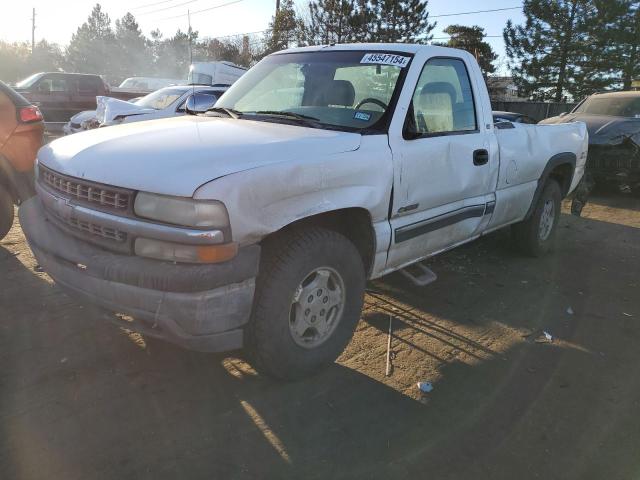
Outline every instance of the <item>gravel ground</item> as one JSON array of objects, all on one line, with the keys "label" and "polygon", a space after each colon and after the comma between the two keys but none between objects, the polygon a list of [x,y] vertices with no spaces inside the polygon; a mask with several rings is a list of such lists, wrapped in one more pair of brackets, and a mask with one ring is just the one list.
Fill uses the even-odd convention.
[{"label": "gravel ground", "polygon": [[[18,224],[0,244],[0,479],[126,479],[339,478],[636,479],[640,473],[640,376],[638,372],[640,329],[640,200],[626,196],[595,197],[580,220],[563,214],[557,251],[542,259],[523,258],[511,250],[507,233],[499,232],[431,260],[430,265],[440,278],[436,283],[419,289],[396,273],[370,284],[365,311],[353,340],[337,363],[316,377],[292,384],[277,383],[256,373],[240,356],[193,353],[116,328],[61,292],[46,274],[38,271]],[[393,375],[384,377],[389,314],[393,317]],[[430,381],[435,389],[424,396],[416,389],[416,381]],[[548,343],[542,331],[550,332],[554,341]]]}]

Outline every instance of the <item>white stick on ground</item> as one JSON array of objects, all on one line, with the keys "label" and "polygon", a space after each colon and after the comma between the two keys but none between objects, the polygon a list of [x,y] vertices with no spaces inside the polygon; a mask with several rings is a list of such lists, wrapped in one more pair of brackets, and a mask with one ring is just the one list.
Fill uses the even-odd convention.
[{"label": "white stick on ground", "polygon": [[386,364],[386,371],[385,375],[390,377],[391,372],[390,355],[391,349],[392,327],[392,317],[393,316],[389,315],[389,322],[388,341],[387,345]]}]

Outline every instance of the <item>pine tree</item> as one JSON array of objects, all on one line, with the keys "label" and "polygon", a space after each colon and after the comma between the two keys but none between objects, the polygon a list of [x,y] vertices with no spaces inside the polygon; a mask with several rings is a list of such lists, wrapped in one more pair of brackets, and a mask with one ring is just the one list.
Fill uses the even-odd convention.
[{"label": "pine tree", "polygon": [[437,23],[429,23],[428,0],[369,0],[368,5],[369,41],[385,43],[426,43],[432,39],[431,32]]},{"label": "pine tree", "polygon": [[425,43],[432,39],[431,32],[436,25],[428,20],[428,0],[319,0],[308,3],[308,17],[303,30],[303,44],[323,44],[353,42],[362,42],[391,43],[397,42],[412,43]]},{"label": "pine tree", "polygon": [[551,99],[557,102],[563,101],[567,95],[578,96],[582,88],[581,82],[584,78],[581,65],[586,57],[597,54],[587,44],[589,21],[593,12],[590,0],[524,0],[523,12],[526,18],[525,24],[516,26],[509,20],[503,33],[510,68],[521,93],[536,99],[546,100]]},{"label": "pine tree", "polygon": [[640,79],[640,2],[636,0],[595,0],[597,21],[594,20],[591,31],[591,42],[600,53],[597,57],[597,68],[608,76],[610,85],[627,90],[631,88],[631,84],[634,79]]},{"label": "pine tree", "polygon": [[356,13],[355,10],[358,3],[354,0],[318,0],[309,2],[308,7],[308,18],[306,24],[303,29],[301,37],[302,42],[310,45],[340,43],[346,43],[354,40],[354,26]]},{"label": "pine tree", "polygon": [[189,47],[190,41],[195,49],[199,32],[190,30],[186,32],[178,29],[174,36],[163,40],[158,38],[154,41],[157,43],[154,47],[155,53],[155,71],[158,76],[173,78],[184,78],[188,74],[190,63]]},{"label": "pine tree", "polygon": [[122,77],[133,76],[146,76],[150,74],[152,67],[152,58],[150,54],[149,43],[143,34],[135,18],[131,13],[127,13],[121,19],[117,19],[115,23],[115,39],[119,53],[119,61],[116,66],[118,67],[117,71]]},{"label": "pine tree", "polygon": [[117,57],[115,46],[115,37],[111,25],[110,17],[102,11],[100,4],[96,4],[86,22],[78,28],[66,50],[66,56],[68,67],[75,72],[86,72],[110,75]]},{"label": "pine tree", "polygon": [[451,37],[444,46],[466,50],[475,56],[484,75],[496,72],[493,62],[497,60],[498,56],[493,50],[490,44],[483,40],[486,35],[484,29],[478,26],[474,26],[470,27],[461,25],[450,25],[443,31]]},{"label": "pine tree", "polygon": [[301,25],[301,21],[296,14],[294,0],[283,0],[276,14],[273,18],[270,24],[266,35],[265,44],[265,51],[261,54],[266,55],[281,50],[289,48],[299,36]]}]

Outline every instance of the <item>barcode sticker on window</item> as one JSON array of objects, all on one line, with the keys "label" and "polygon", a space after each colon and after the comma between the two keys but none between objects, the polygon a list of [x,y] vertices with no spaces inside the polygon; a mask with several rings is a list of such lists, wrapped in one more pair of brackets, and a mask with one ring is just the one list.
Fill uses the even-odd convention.
[{"label": "barcode sticker on window", "polygon": [[392,54],[378,53],[366,53],[363,57],[360,63],[363,64],[372,64],[387,65],[396,66],[402,68],[407,66],[411,58],[406,56]]}]

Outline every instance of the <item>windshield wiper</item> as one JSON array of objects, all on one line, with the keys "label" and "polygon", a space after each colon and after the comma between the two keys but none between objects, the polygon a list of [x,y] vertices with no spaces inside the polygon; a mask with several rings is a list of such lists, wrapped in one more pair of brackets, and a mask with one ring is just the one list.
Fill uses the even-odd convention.
[{"label": "windshield wiper", "polygon": [[288,111],[266,110],[251,112],[259,115],[276,116],[280,116],[292,119],[298,120],[305,124],[315,126],[321,125],[323,123],[318,118],[307,115],[297,113]]},{"label": "windshield wiper", "polygon": [[242,116],[242,112],[240,112],[236,110],[224,107],[213,107],[209,109],[207,109],[207,112],[210,112],[223,113],[230,117],[234,119],[238,119]]}]

